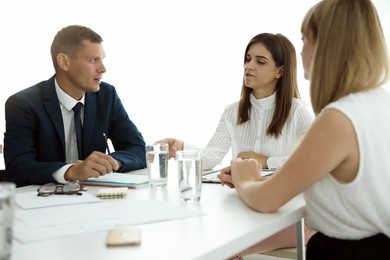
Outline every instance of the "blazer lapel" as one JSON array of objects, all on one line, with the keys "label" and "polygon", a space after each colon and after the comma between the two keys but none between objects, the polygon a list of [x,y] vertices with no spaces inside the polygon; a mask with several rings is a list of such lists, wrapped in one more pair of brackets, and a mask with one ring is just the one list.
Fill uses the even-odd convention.
[{"label": "blazer lapel", "polygon": [[53,77],[49,79],[43,89],[43,94],[44,106],[52,122],[61,141],[62,146],[63,148],[64,153],[65,151],[65,140],[64,129],[61,110],[60,109],[59,101],[55,90],[54,79],[54,75]]},{"label": "blazer lapel", "polygon": [[93,128],[95,124],[97,106],[96,97],[95,93],[88,93],[88,91],[85,95],[84,117],[83,126],[83,154],[84,152],[83,157],[84,159],[85,154],[90,152],[89,151],[89,147],[91,142],[92,134],[94,129]]}]

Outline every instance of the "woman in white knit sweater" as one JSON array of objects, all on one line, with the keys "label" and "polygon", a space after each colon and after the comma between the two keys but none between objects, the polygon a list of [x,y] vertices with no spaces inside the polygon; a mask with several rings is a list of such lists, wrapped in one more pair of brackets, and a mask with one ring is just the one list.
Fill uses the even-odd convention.
[{"label": "woman in white knit sweater", "polygon": [[302,59],[306,78],[310,80],[311,99],[316,119],[295,151],[280,169],[273,175],[265,180],[258,176],[262,168],[257,160],[237,158],[231,162],[231,166],[223,170],[219,177],[228,186],[235,187],[240,196],[248,206],[261,212],[273,212],[299,193],[304,192],[308,222],[310,227],[318,231],[308,242],[306,254],[308,260],[315,259],[390,259],[390,159],[390,93],[382,87],[389,79],[390,71],[389,58],[384,36],[376,9],[371,0],[323,0],[308,11],[302,23],[303,44]]},{"label": "woman in white knit sweater", "polygon": [[[232,147],[232,158],[254,158],[261,164],[263,168],[278,169],[293,151],[313,121],[313,116],[305,102],[299,99],[299,93],[297,85],[296,54],[293,44],[284,36],[280,34],[261,33],[252,38],[246,47],[244,59],[244,74],[240,100],[235,103],[228,105],[222,115],[216,131],[206,147],[202,149],[202,161],[203,169],[211,169],[221,162],[228,151]],[[296,246],[295,224],[270,238],[241,253],[237,258],[249,254],[267,251],[284,247],[292,247]],[[170,158],[175,157],[176,150],[193,149],[197,147],[184,143],[181,139],[167,138],[157,142],[169,143],[170,151]],[[307,229],[306,240],[313,234]]]}]

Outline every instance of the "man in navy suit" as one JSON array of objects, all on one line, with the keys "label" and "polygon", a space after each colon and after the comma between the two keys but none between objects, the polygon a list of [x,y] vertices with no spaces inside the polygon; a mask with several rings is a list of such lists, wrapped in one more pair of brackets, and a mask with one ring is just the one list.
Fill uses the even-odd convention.
[{"label": "man in navy suit", "polygon": [[[102,37],[88,27],[73,25],[64,28],[58,32],[52,43],[51,54],[55,71],[55,75],[49,79],[10,96],[5,105],[6,123],[6,130],[4,140],[4,153],[6,168],[6,181],[16,182],[17,187],[34,184],[43,184],[51,182],[62,183],[96,177],[115,171],[124,172],[146,167],[145,154],[145,142],[142,135],[127,114],[113,86],[101,81],[103,75],[106,71],[103,61],[105,54],[102,44]],[[73,108],[78,102],[82,102],[81,111],[82,133],[80,138],[82,142],[78,148]],[[111,154],[104,154],[107,146],[104,134],[111,139],[115,151]]]}]

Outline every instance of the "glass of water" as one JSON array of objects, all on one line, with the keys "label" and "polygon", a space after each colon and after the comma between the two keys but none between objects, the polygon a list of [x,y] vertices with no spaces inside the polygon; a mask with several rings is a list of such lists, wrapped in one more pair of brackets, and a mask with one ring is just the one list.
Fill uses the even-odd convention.
[{"label": "glass of water", "polygon": [[201,151],[195,150],[185,150],[176,152],[176,157],[178,168],[178,178],[180,194],[181,199],[186,202],[188,201],[192,201],[196,202],[200,200],[201,196],[202,182],[202,170]]},{"label": "glass of water", "polygon": [[7,182],[0,182],[0,260],[11,260],[12,242],[13,233],[14,211],[14,195],[16,187],[15,183]]},{"label": "glass of water", "polygon": [[146,158],[148,173],[150,187],[154,188],[161,187],[166,187],[167,183],[168,173],[168,148],[169,148],[168,144],[157,143],[155,144],[146,146]]}]

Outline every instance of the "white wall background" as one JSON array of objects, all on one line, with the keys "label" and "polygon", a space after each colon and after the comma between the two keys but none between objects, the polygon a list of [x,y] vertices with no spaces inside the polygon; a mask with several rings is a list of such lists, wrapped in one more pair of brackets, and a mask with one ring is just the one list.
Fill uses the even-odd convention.
[{"label": "white wall background", "polygon": [[[85,0],[50,1],[44,0],[0,0],[0,72],[1,78],[0,95],[0,133],[5,132],[4,111],[4,103],[11,94],[48,78],[54,74],[50,54],[50,46],[53,38],[57,31],[70,24],[79,24],[89,26],[103,37],[106,54],[105,64],[108,72],[103,76],[103,80],[115,86],[131,118],[143,134],[147,142],[152,142],[165,137],[174,137],[183,139],[200,147],[205,146],[215,129],[225,106],[238,100],[242,81],[244,50],[249,40],[255,35],[262,32],[282,33],[288,37],[295,45],[298,56],[298,78],[302,98],[310,103],[308,92],[308,82],[304,80],[300,57],[301,45],[300,25],[305,12],[319,0],[294,1],[288,0],[199,0],[195,1],[177,0],[159,0],[121,1]],[[380,14],[388,42],[390,42],[390,2],[383,0],[373,0]]]}]

